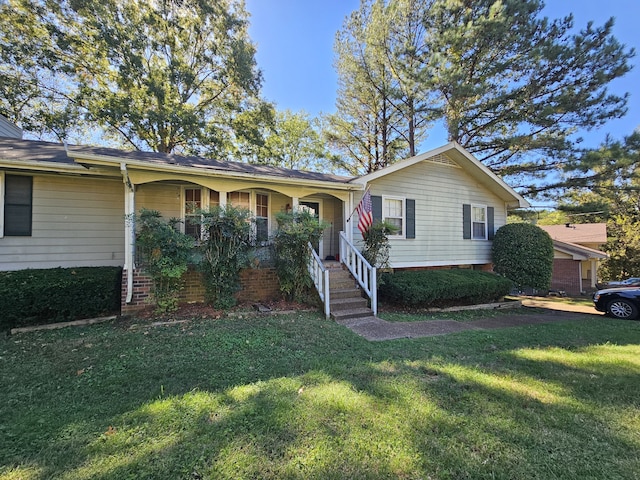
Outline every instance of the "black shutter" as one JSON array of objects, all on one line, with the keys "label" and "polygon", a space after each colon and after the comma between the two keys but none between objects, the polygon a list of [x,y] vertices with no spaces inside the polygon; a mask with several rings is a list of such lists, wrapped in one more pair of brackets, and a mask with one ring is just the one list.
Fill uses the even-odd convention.
[{"label": "black shutter", "polygon": [[415,199],[406,199],[406,239],[415,239]]},{"label": "black shutter", "polygon": [[463,204],[463,239],[472,239],[471,232],[471,204]]},{"label": "black shutter", "polygon": [[487,218],[488,240],[493,240],[495,232],[494,231],[495,226],[494,225],[494,207],[487,207]]},{"label": "black shutter", "polygon": [[382,197],[380,196],[373,196],[372,194],[371,198],[372,208],[373,220],[374,222],[378,221],[382,221]]}]

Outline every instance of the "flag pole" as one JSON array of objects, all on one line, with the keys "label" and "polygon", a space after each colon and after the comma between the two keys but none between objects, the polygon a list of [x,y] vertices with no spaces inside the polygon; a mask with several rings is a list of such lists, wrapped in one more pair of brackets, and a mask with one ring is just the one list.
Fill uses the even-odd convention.
[{"label": "flag pole", "polygon": [[[356,211],[360,202],[359,202],[353,210],[347,220],[347,222],[349,222],[353,216],[353,215]],[[370,189],[371,188],[369,184],[362,196],[362,199]]]}]

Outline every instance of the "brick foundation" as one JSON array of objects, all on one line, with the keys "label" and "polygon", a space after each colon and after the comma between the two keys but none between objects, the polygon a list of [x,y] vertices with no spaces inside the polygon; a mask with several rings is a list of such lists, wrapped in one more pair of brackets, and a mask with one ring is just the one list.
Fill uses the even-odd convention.
[{"label": "brick foundation", "polygon": [[[242,289],[235,294],[239,302],[264,302],[281,298],[279,282],[275,268],[243,269],[240,274]],[[133,313],[142,309],[149,305],[152,285],[151,279],[140,269],[135,269],[133,280],[133,295],[131,303],[126,303],[128,272],[124,270],[122,280],[121,311],[123,315]],[[194,269],[189,269],[184,276],[185,283],[180,295],[180,303],[204,302],[205,297],[205,289],[201,273]]]}]

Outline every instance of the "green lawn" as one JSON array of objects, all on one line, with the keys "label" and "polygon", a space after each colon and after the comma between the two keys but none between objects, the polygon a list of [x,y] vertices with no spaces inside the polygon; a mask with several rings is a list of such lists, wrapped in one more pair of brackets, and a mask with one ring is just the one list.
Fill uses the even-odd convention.
[{"label": "green lawn", "polygon": [[18,335],[0,340],[0,479],[235,479],[239,478],[334,479],[356,478],[453,479],[640,479],[640,323],[585,316],[583,320],[489,331],[472,331],[439,337],[371,343],[314,314],[193,321],[175,326],[129,328],[129,324],[110,324]]}]

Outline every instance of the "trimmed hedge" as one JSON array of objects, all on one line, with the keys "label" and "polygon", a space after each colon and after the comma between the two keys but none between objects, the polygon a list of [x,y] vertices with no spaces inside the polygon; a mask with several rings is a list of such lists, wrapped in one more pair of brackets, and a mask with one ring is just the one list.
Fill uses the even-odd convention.
[{"label": "trimmed hedge", "polygon": [[539,290],[549,290],[552,277],[554,251],[553,242],[549,234],[538,226],[526,223],[512,223],[505,225],[498,229],[493,240],[492,249],[494,271],[512,280],[517,288],[530,287]]},{"label": "trimmed hedge", "polygon": [[431,307],[442,308],[451,306],[468,305],[493,302],[508,294],[512,286],[512,281],[492,273],[471,270],[454,269],[450,270],[435,270],[403,271],[383,274],[383,283],[379,289],[379,299],[394,304],[417,308],[427,308]]},{"label": "trimmed hedge", "polygon": [[0,331],[19,327],[73,320],[117,313],[120,307],[122,267],[82,267],[80,268],[33,269],[0,273]]}]

